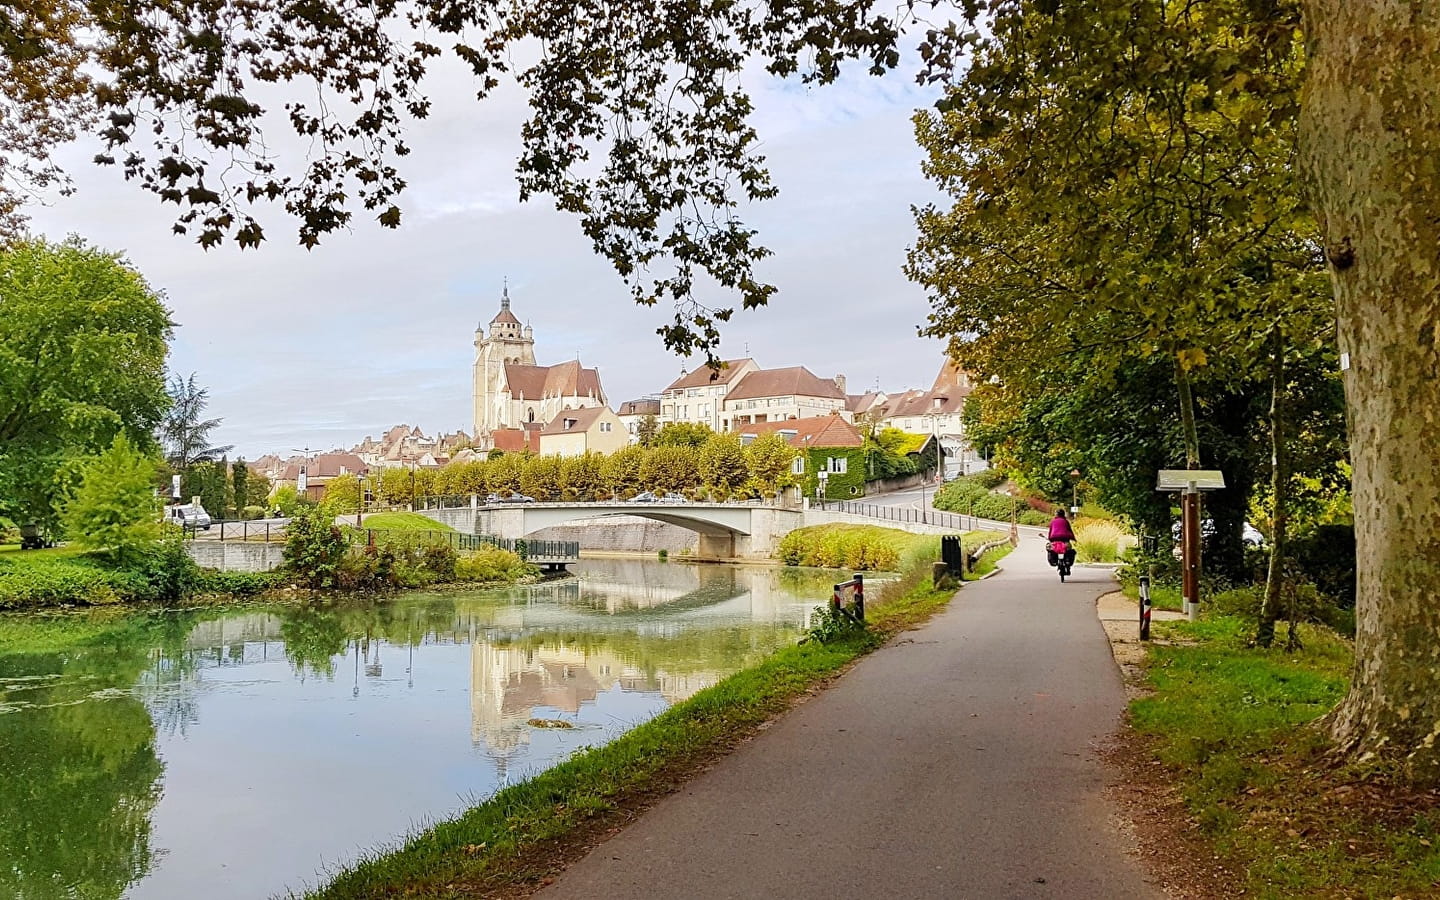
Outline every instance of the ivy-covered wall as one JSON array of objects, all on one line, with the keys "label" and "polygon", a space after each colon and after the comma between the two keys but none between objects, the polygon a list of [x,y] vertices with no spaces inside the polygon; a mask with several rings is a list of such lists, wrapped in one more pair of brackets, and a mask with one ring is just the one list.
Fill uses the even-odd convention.
[{"label": "ivy-covered wall", "polygon": [[825,499],[856,499],[864,496],[866,480],[866,454],[864,448],[810,448],[804,452],[806,469],[801,479],[805,497],[815,497],[820,472],[828,470],[831,458],[842,458],[846,460],[845,473],[831,472],[827,475]]}]

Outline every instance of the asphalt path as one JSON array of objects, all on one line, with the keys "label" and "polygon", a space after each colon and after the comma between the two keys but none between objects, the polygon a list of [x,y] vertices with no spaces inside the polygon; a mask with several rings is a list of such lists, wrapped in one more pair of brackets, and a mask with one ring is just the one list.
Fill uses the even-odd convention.
[{"label": "asphalt path", "polygon": [[814,898],[820,900],[855,898],[1159,898],[1131,857],[1102,792],[1106,776],[1095,750],[1118,725],[1125,695],[1095,610],[1095,599],[1114,585],[1107,570],[1079,568],[1064,586],[1045,562],[1042,541],[1030,537],[1005,561],[1001,575],[963,588],[945,612],[866,658],[833,686],[799,707],[575,864],[539,896],[552,900],[571,898]]}]

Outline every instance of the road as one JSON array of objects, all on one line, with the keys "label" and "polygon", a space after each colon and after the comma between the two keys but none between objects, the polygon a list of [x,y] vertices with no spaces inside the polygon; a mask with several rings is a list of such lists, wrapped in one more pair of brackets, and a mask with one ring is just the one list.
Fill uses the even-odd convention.
[{"label": "road", "polygon": [[1137,900],[1161,897],[1130,856],[1102,792],[1106,776],[1095,750],[1117,726],[1125,701],[1119,676],[1095,610],[1095,599],[1114,585],[1107,570],[1077,568],[1073,581],[1062,586],[1044,560],[1039,541],[1028,541],[1006,561],[1002,575],[964,588],[944,613],[862,661],[836,684],[794,710],[584,858],[538,895],[546,900],[695,898],[701,900],[776,897],[812,900],[879,898],[1038,898]]}]

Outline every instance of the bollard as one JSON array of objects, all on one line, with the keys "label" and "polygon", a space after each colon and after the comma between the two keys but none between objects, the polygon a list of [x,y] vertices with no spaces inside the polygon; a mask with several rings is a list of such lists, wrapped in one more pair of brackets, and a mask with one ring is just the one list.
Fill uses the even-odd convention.
[{"label": "bollard", "polygon": [[857,572],[854,576],[854,600],[855,608],[858,619],[862,624],[865,620],[863,574]]},{"label": "bollard", "polygon": [[1140,618],[1139,627],[1139,639],[1147,642],[1150,638],[1151,615],[1150,580],[1149,575],[1140,575],[1139,580],[1139,614]]}]

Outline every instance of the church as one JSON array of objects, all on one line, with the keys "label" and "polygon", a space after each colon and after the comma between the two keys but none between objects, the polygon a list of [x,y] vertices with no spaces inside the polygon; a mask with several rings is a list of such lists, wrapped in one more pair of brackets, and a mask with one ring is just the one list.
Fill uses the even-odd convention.
[{"label": "church", "polygon": [[475,332],[475,359],[473,375],[474,420],[476,439],[482,449],[494,447],[492,432],[503,429],[541,429],[565,411],[607,406],[597,369],[582,367],[578,359],[544,367],[536,364],[533,331],[530,325],[523,325],[511,310],[507,285],[502,294],[500,310],[490,322],[488,332],[482,323]]}]

